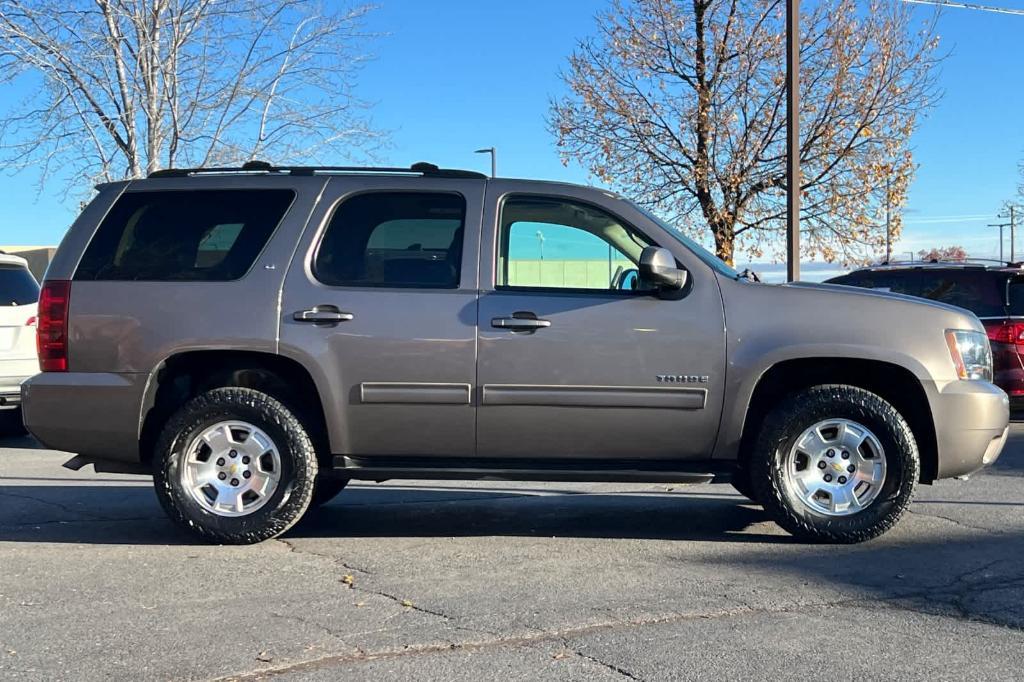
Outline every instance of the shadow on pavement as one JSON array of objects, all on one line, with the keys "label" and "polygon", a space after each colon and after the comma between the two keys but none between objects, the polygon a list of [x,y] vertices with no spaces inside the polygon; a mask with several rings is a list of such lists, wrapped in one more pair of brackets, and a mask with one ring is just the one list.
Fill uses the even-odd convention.
[{"label": "shadow on pavement", "polygon": [[[988,622],[1024,630],[1024,567],[1019,559],[1024,556],[1024,532],[1014,531],[1000,534],[969,532],[935,535],[905,540],[894,539],[890,536],[864,545],[829,547],[825,553],[810,546],[799,546],[786,553],[756,550],[715,560],[727,570],[764,574],[775,573],[798,578],[812,601],[828,602],[838,587],[845,596],[841,606],[851,608],[888,608],[871,601],[880,597],[889,600],[906,600],[904,607],[927,613],[939,613]],[[864,595],[864,599],[850,598],[851,593]]]},{"label": "shadow on pavement", "polygon": [[[583,493],[532,494],[526,490],[382,486],[349,488],[329,505],[310,512],[286,537],[436,537],[511,536],[689,540],[735,542],[792,542],[786,535],[749,532],[751,525],[769,521],[764,512],[737,495],[676,492],[654,493]],[[196,544],[194,537],[174,527],[163,514],[149,485],[100,486],[71,484],[0,486],[0,541],[92,544]]]},{"label": "shadow on pavement", "polygon": [[27,449],[36,449],[43,450],[47,448],[30,435],[25,435],[16,437],[0,437],[0,449],[4,448]]}]

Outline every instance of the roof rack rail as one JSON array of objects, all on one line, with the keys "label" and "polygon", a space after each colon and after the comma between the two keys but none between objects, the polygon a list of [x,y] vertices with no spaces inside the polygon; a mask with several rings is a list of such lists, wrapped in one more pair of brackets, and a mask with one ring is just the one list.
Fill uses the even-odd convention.
[{"label": "roof rack rail", "polygon": [[882,261],[864,267],[876,267],[897,266],[901,267],[912,266],[918,267],[935,265],[956,266],[966,266],[985,267],[991,265],[1006,267],[1020,267],[1022,263],[994,259],[976,258],[971,257],[964,259],[939,259],[917,260],[898,260]]},{"label": "roof rack rail", "polygon": [[148,178],[176,178],[203,175],[255,174],[270,175],[311,176],[321,174],[390,175],[418,175],[424,177],[467,179],[487,179],[486,175],[473,171],[440,168],[436,165],[424,162],[416,163],[407,168],[393,167],[327,166],[275,166],[265,161],[251,160],[239,167],[177,168],[158,170],[149,174]]}]

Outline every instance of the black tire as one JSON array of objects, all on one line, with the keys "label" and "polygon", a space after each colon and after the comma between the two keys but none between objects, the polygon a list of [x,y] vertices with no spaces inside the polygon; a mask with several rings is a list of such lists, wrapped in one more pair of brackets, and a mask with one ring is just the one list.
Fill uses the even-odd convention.
[{"label": "black tire", "polygon": [[[877,537],[895,525],[911,502],[920,471],[919,452],[912,432],[906,421],[892,405],[874,393],[850,385],[820,385],[801,391],[787,398],[765,418],[750,462],[751,479],[756,497],[783,528],[800,539],[816,542],[841,543],[857,543]],[[876,497],[860,511],[848,516],[833,516],[817,513],[791,492],[784,483],[783,461],[801,432],[815,424],[827,419],[847,419],[858,423],[872,431],[883,448],[887,468],[885,478]]]},{"label": "black tire", "polygon": [[23,423],[22,410],[19,408],[0,411],[0,437],[17,437],[26,435],[28,432]]},{"label": "black tire", "polygon": [[744,466],[733,474],[730,483],[739,494],[756,504],[760,504],[756,497],[756,493],[750,476],[751,472],[749,466]]},{"label": "black tire", "polygon": [[[227,544],[252,544],[276,537],[290,528],[299,520],[310,505],[317,473],[317,459],[314,446],[303,424],[286,406],[271,396],[257,390],[231,387],[210,390],[189,401],[171,417],[160,435],[154,454],[154,485],[161,505],[174,522],[212,542]],[[181,486],[180,471],[188,444],[205,429],[221,421],[234,419],[242,420],[264,431],[276,444],[281,460],[280,482],[263,506],[244,516],[223,517],[205,509]]]},{"label": "black tire", "polygon": [[320,476],[316,480],[310,505],[310,509],[318,508],[328,503],[338,495],[347,485],[349,481],[347,479],[331,478]]}]

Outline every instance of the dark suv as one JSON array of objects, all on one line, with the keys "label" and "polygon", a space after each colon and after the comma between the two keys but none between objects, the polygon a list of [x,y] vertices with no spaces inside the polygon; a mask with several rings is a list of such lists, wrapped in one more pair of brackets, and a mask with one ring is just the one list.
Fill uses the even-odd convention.
[{"label": "dark suv", "polygon": [[994,382],[1006,391],[1015,407],[1024,407],[1024,268],[1020,262],[964,261],[938,261],[883,264],[862,269],[831,279],[827,283],[841,284],[925,298],[957,306],[974,312],[984,324],[992,346],[994,369]]}]

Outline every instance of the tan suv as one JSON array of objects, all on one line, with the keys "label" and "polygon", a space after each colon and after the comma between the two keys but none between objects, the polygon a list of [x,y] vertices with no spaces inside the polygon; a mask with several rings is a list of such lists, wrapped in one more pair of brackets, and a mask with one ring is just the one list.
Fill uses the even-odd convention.
[{"label": "tan suv", "polygon": [[288,530],[309,507],[334,497],[348,481],[402,478],[681,482],[726,481],[759,502],[791,533],[813,540],[856,543],[892,527],[909,504],[916,485],[972,472],[997,458],[1007,435],[1007,396],[991,382],[991,354],[984,328],[974,314],[950,306],[840,286],[776,286],[750,282],[673,228],[622,197],[595,188],[527,180],[497,179],[420,164],[408,169],[275,167],[253,162],[242,168],[161,171],[144,180],[103,185],[64,239],[43,282],[39,324],[42,373],[24,384],[25,423],[50,447],[80,453],[67,465],[109,472],[152,472],[160,500],[173,520],[215,542],[256,542]]}]

